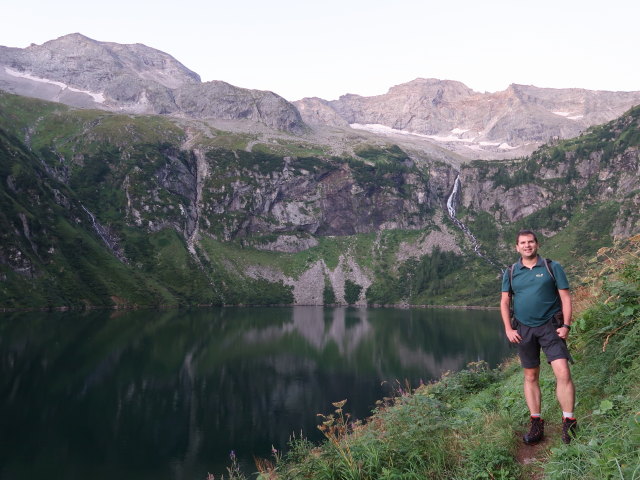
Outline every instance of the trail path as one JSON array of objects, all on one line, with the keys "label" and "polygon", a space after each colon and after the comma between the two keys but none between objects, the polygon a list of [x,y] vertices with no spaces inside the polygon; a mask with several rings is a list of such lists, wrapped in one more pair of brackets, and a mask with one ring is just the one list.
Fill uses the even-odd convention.
[{"label": "trail path", "polygon": [[547,423],[545,420],[545,434],[543,440],[537,444],[533,445],[526,445],[522,440],[522,436],[526,431],[517,432],[520,444],[516,456],[517,462],[524,467],[526,473],[525,478],[533,480],[540,480],[544,478],[544,462],[549,455],[552,444],[552,440],[560,437],[561,433],[561,426],[556,423]]}]

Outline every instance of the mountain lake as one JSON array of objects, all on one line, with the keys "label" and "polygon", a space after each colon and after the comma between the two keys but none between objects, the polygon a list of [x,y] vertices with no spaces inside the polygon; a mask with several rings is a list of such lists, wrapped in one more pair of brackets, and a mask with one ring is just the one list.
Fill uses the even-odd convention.
[{"label": "mountain lake", "polygon": [[269,458],[273,448],[284,452],[292,434],[320,442],[318,413],[333,413],[332,402],[348,399],[344,410],[359,420],[369,416],[377,401],[409,385],[413,388],[440,377],[446,371],[462,370],[469,362],[484,360],[493,368],[511,354],[497,310],[312,307],[225,307],[184,310],[163,310],[0,313],[1,402],[0,415],[0,479],[62,478],[67,479],[206,479],[208,473],[228,477],[231,451],[246,474],[256,472],[253,457]]}]

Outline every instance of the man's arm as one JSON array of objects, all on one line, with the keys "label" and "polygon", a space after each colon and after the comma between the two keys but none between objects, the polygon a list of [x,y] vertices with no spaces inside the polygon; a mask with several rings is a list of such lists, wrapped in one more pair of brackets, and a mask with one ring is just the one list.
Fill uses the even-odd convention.
[{"label": "man's arm", "polygon": [[500,306],[501,314],[505,330],[505,334],[511,343],[519,343],[521,340],[521,338],[517,331],[511,327],[510,310],[510,299],[509,292],[502,292]]},{"label": "man's arm", "polygon": [[[560,298],[562,306],[563,320],[565,325],[571,325],[572,319],[572,304],[570,292],[568,289],[559,289],[558,291]],[[558,334],[561,338],[566,339],[569,333],[569,328],[561,327],[556,330]]]}]

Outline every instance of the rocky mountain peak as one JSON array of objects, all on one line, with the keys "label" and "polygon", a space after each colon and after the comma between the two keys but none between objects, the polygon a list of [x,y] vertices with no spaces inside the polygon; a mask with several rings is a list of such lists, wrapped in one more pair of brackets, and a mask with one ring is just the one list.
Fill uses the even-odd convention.
[{"label": "rocky mountain peak", "polygon": [[98,91],[107,88],[114,77],[121,75],[129,75],[158,83],[168,88],[176,88],[182,85],[200,82],[200,77],[168,54],[141,44],[123,45],[115,43],[96,41],[77,32],[47,42],[41,45],[32,45],[19,52],[13,57],[14,65],[21,71],[27,71],[36,76],[91,90]]},{"label": "rocky mountain peak", "polygon": [[427,79],[422,78],[418,78],[414,80],[400,85],[389,88],[388,95],[407,95],[427,97],[433,98],[438,97],[445,98],[449,100],[456,100],[463,97],[474,95],[474,91],[459,81],[443,80],[431,78]]},{"label": "rocky mountain peak", "polygon": [[329,101],[316,97],[308,97],[295,103],[302,117],[311,120],[312,123],[336,127],[348,127],[348,122],[338,114],[336,110],[332,108]]},{"label": "rocky mountain peak", "polygon": [[302,132],[305,126],[296,108],[284,99],[271,92],[243,89],[219,81],[202,83],[199,75],[187,68],[170,55],[142,44],[121,44],[94,40],[79,33],[73,33],[39,45],[32,45],[24,49],[0,47],[0,89],[14,93],[63,103],[80,108],[95,108],[145,114],[172,114],[202,118],[239,119],[261,123],[271,128]]},{"label": "rocky mountain peak", "polygon": [[512,158],[530,153],[541,144],[553,138],[569,138],[578,135],[590,126],[607,122],[621,115],[635,105],[640,104],[640,92],[609,92],[578,89],[555,89],[513,84],[503,91],[491,93],[478,93],[458,81],[419,78],[390,88],[386,94],[368,97],[345,95],[334,101],[323,103],[318,99],[303,99],[295,103],[306,123],[317,124],[340,125],[340,118],[353,127],[397,138],[410,138],[439,145],[470,158]]},{"label": "rocky mountain peak", "polygon": [[56,39],[50,40],[46,42],[41,46],[32,43],[28,48],[33,48],[38,49],[43,46],[52,45],[52,46],[65,44],[77,44],[86,43],[97,44],[100,43],[78,32],[64,35]]},{"label": "rocky mountain peak", "polygon": [[167,114],[192,117],[257,122],[272,128],[297,133],[307,131],[306,124],[344,128],[350,126],[388,135],[397,140],[398,136],[453,151],[467,158],[502,158],[526,155],[550,139],[576,136],[590,126],[607,122],[640,103],[640,92],[612,92],[577,89],[554,89],[515,84],[500,92],[478,93],[459,81],[430,78],[419,78],[390,88],[385,94],[366,97],[349,93],[332,102],[317,98],[306,98],[292,104],[273,92],[244,89],[220,81],[202,82],[199,76],[168,54],[141,44],[121,44],[94,40],[78,32],[38,45],[32,45],[24,49],[0,47],[0,89],[13,93],[59,102],[82,108],[95,108],[141,114]]}]

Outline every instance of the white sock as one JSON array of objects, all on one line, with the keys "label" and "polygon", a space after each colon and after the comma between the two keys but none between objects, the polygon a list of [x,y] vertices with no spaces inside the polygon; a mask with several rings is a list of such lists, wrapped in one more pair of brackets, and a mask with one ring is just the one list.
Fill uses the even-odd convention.
[{"label": "white sock", "polygon": [[573,419],[574,417],[574,412],[567,412],[563,411],[563,418],[569,418]]},{"label": "white sock", "polygon": [[531,414],[531,417],[535,417],[540,418],[541,416],[541,414],[539,413],[534,413],[536,414]]}]

